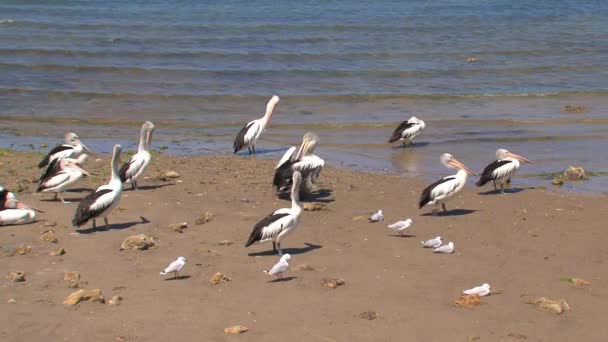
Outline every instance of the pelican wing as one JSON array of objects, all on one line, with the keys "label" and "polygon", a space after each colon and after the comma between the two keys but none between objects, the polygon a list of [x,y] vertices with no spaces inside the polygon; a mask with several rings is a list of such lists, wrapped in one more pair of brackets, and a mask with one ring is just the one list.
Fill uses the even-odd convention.
[{"label": "pelican wing", "polygon": [[417,124],[406,121],[403,121],[394,131],[390,139],[389,138],[389,143],[395,142],[396,141],[402,138],[402,133],[403,131],[412,127]]},{"label": "pelican wing", "polygon": [[280,233],[285,225],[285,222],[282,222],[284,218],[290,215],[290,213],[282,212],[277,211],[267,216],[260,221],[255,225],[251,234],[248,240],[245,245],[245,247],[249,247],[251,245],[256,242],[274,238]]},{"label": "pelican wing", "polygon": [[73,153],[74,147],[70,145],[64,144],[57,146],[50,151],[43,159],[38,165],[39,168],[42,168],[48,165],[52,158],[53,159],[61,159],[66,157],[70,155]]},{"label": "pelican wing", "polygon": [[62,184],[66,182],[70,179],[70,175],[67,171],[63,170],[55,174],[40,182],[42,183],[37,187],[37,192],[39,192],[43,190],[53,188]]},{"label": "pelican wing", "polygon": [[294,146],[292,146],[286,151],[279,161],[276,167],[274,168],[276,169],[280,168],[280,167],[291,159],[295,152],[297,148]]},{"label": "pelican wing", "polygon": [[513,164],[511,160],[496,160],[485,167],[481,174],[480,178],[476,184],[478,186],[484,186],[487,182],[496,180],[506,175],[510,170],[509,164]]},{"label": "pelican wing", "polygon": [[457,178],[453,176],[449,176],[441,179],[430,185],[424,189],[421,195],[419,203],[419,208],[421,208],[432,201],[435,198],[445,192],[444,187],[440,187],[441,184],[448,182]]},{"label": "pelican wing", "polygon": [[113,189],[97,189],[96,191],[86,196],[79,204],[72,222],[74,227],[79,227],[85,224],[89,219],[97,217],[100,214],[106,209],[111,206],[112,202],[106,198],[112,196]]},{"label": "pelican wing", "polygon": [[251,138],[247,139],[248,133],[252,125],[253,125],[257,122],[255,120],[246,124],[239,132],[236,137],[233,145],[234,153],[236,153],[245,147],[248,143]]},{"label": "pelican wing", "polygon": [[136,174],[144,167],[145,163],[145,159],[141,153],[137,153],[131,157],[131,158],[128,162],[124,163],[119,171],[119,175],[122,182],[131,181]]},{"label": "pelican wing", "polygon": [[59,161],[59,159],[52,159],[44,171],[42,175],[39,180],[39,185],[46,181],[61,171],[61,167]]}]

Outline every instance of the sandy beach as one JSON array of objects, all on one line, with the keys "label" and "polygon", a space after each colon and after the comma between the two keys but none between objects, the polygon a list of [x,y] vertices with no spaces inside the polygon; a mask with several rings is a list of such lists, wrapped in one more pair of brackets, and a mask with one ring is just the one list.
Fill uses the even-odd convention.
[{"label": "sandy beach", "polygon": [[[70,223],[77,205],[48,201],[53,195],[35,193],[39,154],[7,151],[0,158],[0,180],[22,201],[44,211],[32,225],[0,227],[0,267],[5,275],[16,270],[25,272],[26,282],[15,283],[2,277],[0,339],[7,341],[168,341],[283,340],[306,341],[603,341],[608,335],[605,319],[608,301],[604,213],[606,196],[559,193],[541,188],[517,188],[518,178],[512,179],[516,190],[504,196],[481,193],[470,178],[462,194],[448,203],[449,215],[431,216],[428,209],[418,210],[417,203],[424,182],[388,174],[366,173],[328,167],[322,171],[320,195],[313,200],[327,205],[326,210],[304,212],[298,230],[281,244],[292,257],[285,281],[277,282],[262,272],[278,261],[269,244],[243,247],[254,224],[273,210],[289,206],[289,201],[277,198],[271,186],[274,161],[245,157],[179,157],[156,154],[139,191],[125,190],[119,206],[110,217],[111,229],[94,231],[85,227],[77,233]],[[74,290],[63,278],[66,271],[80,272],[80,288],[101,290],[106,299],[118,295],[124,298],[120,305],[83,302],[71,307],[62,303]],[[64,197],[76,201],[85,196],[88,190],[108,181],[109,156],[93,156],[85,168],[96,175]],[[482,298],[482,305],[467,310],[453,305],[461,291],[486,282],[498,293]],[[125,237],[143,233],[157,238],[157,250],[119,250]],[[537,297],[566,300],[572,309],[560,315],[539,310],[525,301]],[[421,247],[420,241],[439,235],[456,244],[456,253],[442,256]],[[158,273],[180,255],[189,259],[178,281]],[[410,217],[415,221],[407,237],[397,237],[385,225]],[[333,290],[320,285],[323,278],[342,278],[346,284]],[[238,336],[225,335],[224,327],[243,324],[250,331]],[[582,289],[562,280],[563,276],[587,279],[592,284]],[[380,208],[385,212],[385,223],[367,223],[367,217]],[[58,243],[40,241],[41,231],[54,229]],[[208,281],[218,271],[232,280],[214,286]],[[188,222],[182,234],[168,230],[169,223]],[[178,171],[180,178],[161,180],[158,176],[169,170]],[[364,311],[376,311],[381,317],[369,321],[358,316]],[[198,225],[194,222],[207,211],[213,214],[212,221]],[[14,250],[21,245],[31,246],[31,252],[21,256]],[[296,272],[295,266],[308,263],[314,270]],[[64,256],[48,255],[59,248],[65,248]],[[218,245],[226,239],[234,244]]]}]

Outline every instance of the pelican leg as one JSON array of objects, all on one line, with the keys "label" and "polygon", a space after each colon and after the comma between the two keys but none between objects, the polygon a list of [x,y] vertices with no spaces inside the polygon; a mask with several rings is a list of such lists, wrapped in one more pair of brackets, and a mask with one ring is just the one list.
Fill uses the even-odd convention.
[{"label": "pelican leg", "polygon": [[280,242],[277,243],[278,251],[278,255],[282,256],[283,255],[283,251],[282,253]]},{"label": "pelican leg", "polygon": [[97,229],[96,228],[96,221],[97,220],[93,219],[93,230]]},{"label": "pelican leg", "polygon": [[109,229],[109,223],[107,217],[104,217],[105,228],[106,230]]},{"label": "pelican leg", "polygon": [[256,154],[255,146],[252,146],[253,154]]},{"label": "pelican leg", "polygon": [[53,199],[54,201],[58,201],[59,199],[58,198],[58,194],[59,193],[55,192],[55,195]]},{"label": "pelican leg", "polygon": [[252,151],[251,147],[248,146],[247,149],[248,147],[249,155],[253,154],[252,153]]},{"label": "pelican leg", "polygon": [[504,187],[504,183],[501,183],[501,194],[504,195],[505,195]]},{"label": "pelican leg", "polygon": [[272,242],[273,246],[273,253],[276,253],[277,252],[276,243],[275,241]]},{"label": "pelican leg", "polygon": [[498,190],[498,189],[495,182],[493,182],[493,184],[495,192],[499,191]]},{"label": "pelican leg", "polygon": [[447,211],[445,204],[446,203],[442,203],[442,208],[444,212],[448,212]]},{"label": "pelican leg", "polygon": [[67,201],[56,193],[56,194],[63,204],[68,204],[72,202]]},{"label": "pelican leg", "polygon": [[135,180],[132,180],[131,185],[132,183],[132,190],[137,190],[137,184]]}]

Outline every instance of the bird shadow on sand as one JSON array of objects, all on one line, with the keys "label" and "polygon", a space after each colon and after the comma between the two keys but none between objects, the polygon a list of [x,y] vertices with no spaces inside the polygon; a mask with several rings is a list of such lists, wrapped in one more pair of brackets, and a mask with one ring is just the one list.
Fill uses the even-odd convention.
[{"label": "bird shadow on sand", "polygon": [[[305,243],[306,247],[300,248],[283,248],[282,250],[284,254],[288,254],[293,255],[303,254],[317,249],[323,248],[323,246],[309,243]],[[276,252],[271,249],[266,251],[249,253],[248,256],[272,256],[276,255],[278,256],[277,252]]]},{"label": "bird shadow on sand", "polygon": [[[313,202],[330,203],[335,201],[333,198],[329,198],[333,195],[333,190],[329,189],[321,189],[312,193],[306,194],[301,194],[299,199],[303,202]],[[291,200],[290,193],[282,193],[277,196],[281,199],[289,201]]]},{"label": "bird shadow on sand", "polygon": [[392,234],[388,236],[399,238],[415,238],[416,236],[417,235],[409,234],[400,234],[402,235],[396,234]]},{"label": "bird shadow on sand", "polygon": [[127,191],[149,190],[152,190],[165,187],[167,186],[171,186],[176,185],[173,183],[163,183],[165,184],[151,185],[138,186],[137,190],[133,190],[132,187],[128,186],[125,187],[124,190]]},{"label": "bird shadow on sand", "polygon": [[415,148],[421,148],[426,146],[430,144],[429,142],[415,142],[417,143],[412,143],[405,146],[402,144],[396,145],[391,147],[391,149],[398,150],[405,150]]},{"label": "bird shadow on sand", "polygon": [[441,212],[436,213],[427,213],[421,215],[423,216],[461,216],[471,214],[479,210],[465,209],[453,209],[446,212],[441,211]]},{"label": "bird shadow on sand", "polygon": [[288,277],[278,278],[271,280],[267,281],[270,283],[274,283],[285,282],[290,281],[294,279],[296,279],[298,278],[294,276],[290,276]]},{"label": "bird shadow on sand", "polygon": [[91,188],[73,188],[65,191],[65,193],[69,193],[73,192],[77,193],[88,192],[92,192],[95,190]]},{"label": "bird shadow on sand", "polygon": [[[521,192],[532,189],[536,189],[534,187],[524,188],[517,187],[513,188],[505,189],[505,194],[513,194]],[[501,195],[501,191],[499,190],[488,190],[490,191],[482,192],[477,193],[480,195]]]},{"label": "bird shadow on sand", "polygon": [[102,224],[97,226],[96,228],[90,228],[76,231],[80,234],[91,234],[97,232],[104,232],[112,230],[121,230],[129,228],[139,224],[144,224],[152,222],[144,217],[140,216],[140,221],[136,221],[124,223],[114,224],[110,224],[107,230],[104,224],[103,226],[103,220],[101,220]]},{"label": "bird shadow on sand", "polygon": [[164,279],[164,281],[168,281],[181,280],[188,279],[192,277],[188,275],[182,275],[182,276],[167,278]]}]

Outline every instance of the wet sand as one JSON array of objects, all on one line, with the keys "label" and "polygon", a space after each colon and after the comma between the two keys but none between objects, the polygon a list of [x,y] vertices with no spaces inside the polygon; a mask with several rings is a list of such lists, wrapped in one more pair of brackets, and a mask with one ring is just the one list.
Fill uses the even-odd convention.
[{"label": "wet sand", "polygon": [[[271,186],[274,161],[245,157],[180,157],[156,155],[139,191],[126,190],[119,206],[110,218],[111,230],[75,232],[70,222],[77,205],[46,201],[53,195],[32,193],[39,172],[34,166],[40,157],[32,153],[11,152],[1,155],[0,178],[4,186],[15,190],[21,183],[18,199],[45,211],[36,223],[20,226],[0,227],[0,267],[4,272],[25,271],[27,281],[17,284],[3,278],[0,290],[0,310],[5,317],[0,324],[0,339],[8,341],[83,340],[112,341],[120,336],[129,341],[251,340],[354,341],[518,341],[603,341],[608,334],[605,322],[608,302],[604,213],[606,196],[557,193],[539,188],[518,188],[519,178],[513,178],[514,191],[504,196],[480,194],[471,181],[459,197],[448,203],[449,216],[430,216],[427,209],[419,211],[416,204],[424,183],[412,178],[325,168],[320,179],[324,195],[315,200],[327,203],[328,211],[304,212],[299,229],[282,243],[285,251],[292,254],[291,265],[310,264],[314,271],[289,271],[285,281],[275,282],[261,271],[277,262],[269,244],[243,247],[253,225],[270,212],[290,203],[276,197]],[[106,298],[120,294],[125,300],[118,306],[84,302],[70,308],[61,303],[73,291],[63,279],[64,271],[80,271],[82,288],[100,288]],[[452,305],[462,290],[486,282],[503,293],[484,297],[482,306],[463,310]],[[561,315],[541,311],[525,303],[527,296],[566,299],[572,310]],[[143,251],[119,250],[124,237],[142,233],[157,237],[160,248]],[[98,175],[81,183],[82,189],[93,188],[107,181],[109,156],[101,156],[102,161],[90,160],[86,169]],[[456,254],[439,256],[421,247],[420,241],[439,235],[456,244]],[[189,258],[180,279],[170,280],[158,272],[180,255]],[[411,216],[415,220],[409,237],[396,237],[385,225]],[[383,208],[387,220],[381,224],[352,219],[369,214]],[[322,278],[343,278],[347,284],[334,290],[320,286]],[[563,277],[580,277],[592,282],[585,290],[559,280]],[[239,324],[251,329],[242,336],[225,336],[223,328]],[[60,241],[56,244],[40,241],[40,232],[53,228]],[[209,279],[219,270],[233,281],[210,286]],[[164,181],[155,177],[168,169],[179,171],[181,178]],[[181,234],[168,230],[168,224],[186,221],[190,226]],[[211,222],[195,226],[194,221],[208,210],[216,216]],[[370,321],[356,317],[360,312],[377,311],[382,318]],[[9,256],[21,243],[33,247],[30,254]],[[60,257],[47,255],[61,246],[68,252]],[[65,198],[79,200],[87,191],[69,193]],[[235,242],[229,246],[218,246],[223,239]]]}]

